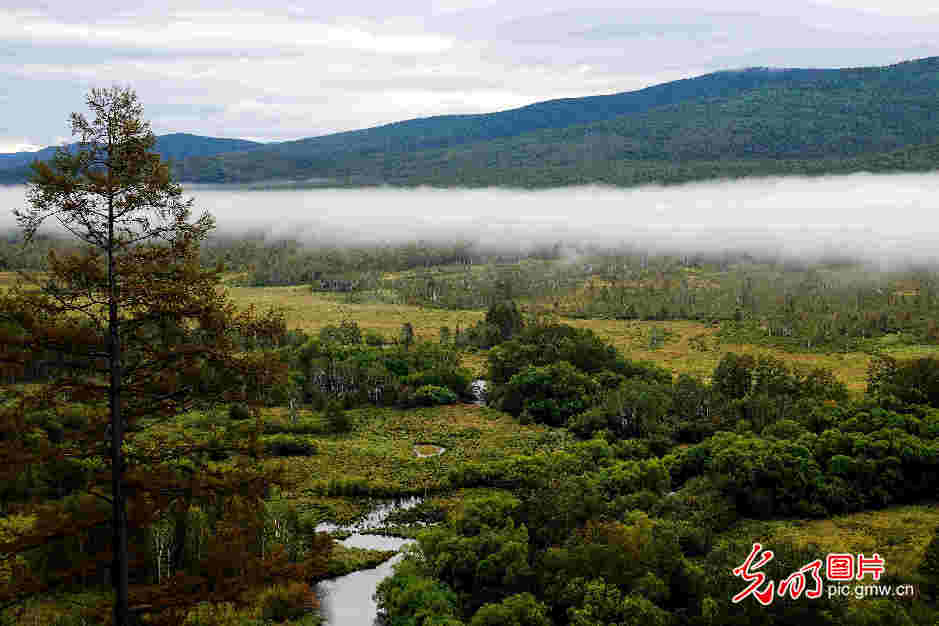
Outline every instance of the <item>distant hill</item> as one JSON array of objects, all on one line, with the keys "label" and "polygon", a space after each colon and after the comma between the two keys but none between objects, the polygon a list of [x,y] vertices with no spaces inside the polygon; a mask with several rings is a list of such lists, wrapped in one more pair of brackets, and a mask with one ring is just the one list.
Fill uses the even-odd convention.
[{"label": "distant hill", "polygon": [[[174,133],[156,137],[155,147],[163,159],[171,159],[178,162],[190,157],[215,155],[220,153],[245,150],[261,147],[265,144],[246,140],[206,137],[183,133]],[[50,146],[35,152],[0,153],[0,182],[21,182],[29,175],[29,165],[36,160],[47,160],[54,156],[58,147]],[[74,144],[67,145],[70,149]]]},{"label": "distant hill", "polygon": [[492,114],[420,118],[379,127],[271,145],[249,151],[187,159],[177,171],[183,180],[202,182],[252,182],[277,179],[330,181],[342,185],[471,185],[506,184],[536,186],[604,181],[621,185],[637,179],[667,182],[680,170],[689,177],[732,176],[744,171],[760,174],[832,167],[839,171],[885,165],[935,169],[939,162],[924,160],[933,150],[920,151],[915,159],[898,159],[896,151],[939,143],[939,57],[881,67],[844,69],[785,69],[757,68],[720,72],[614,95],[550,101]]},{"label": "distant hill", "polygon": [[925,171],[939,169],[939,56],[882,67],[835,69],[790,69],[756,68],[719,72],[618,94],[548,101],[490,114],[441,116],[409,120],[378,127],[212,154],[189,155],[175,165],[181,181],[209,183],[256,183],[274,181],[338,186],[393,185],[477,186],[494,185],[538,187],[599,182],[620,185],[790,173],[817,174],[862,171]]}]

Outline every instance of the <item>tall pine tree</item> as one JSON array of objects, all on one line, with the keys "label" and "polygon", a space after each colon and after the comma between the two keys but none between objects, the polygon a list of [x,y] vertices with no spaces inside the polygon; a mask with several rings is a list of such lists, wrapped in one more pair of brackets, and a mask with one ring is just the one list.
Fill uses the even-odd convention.
[{"label": "tall pine tree", "polygon": [[[0,541],[0,554],[10,565],[0,596],[0,608],[48,591],[110,584],[114,591],[110,609],[91,613],[124,626],[149,613],[151,623],[179,623],[190,606],[205,600],[239,601],[248,588],[280,580],[314,576],[321,571],[329,541],[317,540],[305,552],[306,562],[288,560],[285,550],[259,550],[264,495],[285,477],[258,462],[259,417],[253,426],[220,428],[204,436],[173,427],[176,416],[197,406],[222,401],[257,402],[286,375],[285,366],[272,351],[286,330],[282,316],[239,312],[219,289],[221,267],[207,270],[199,265],[199,245],[215,224],[207,213],[193,220],[191,206],[154,149],[155,138],[134,92],[128,88],[93,89],[86,100],[92,116],[74,113],[70,123],[79,143],[72,151],[60,150],[50,163],[36,163],[27,195],[30,207],[14,211],[28,241],[51,220],[79,240],[76,252],[49,256],[48,270],[32,289],[24,282],[0,297],[0,357],[7,374],[29,382],[0,411],[0,483],[8,485],[0,496],[9,522]],[[170,523],[173,548],[155,581],[146,567],[153,559],[148,539],[156,523]],[[204,513],[195,524],[192,511]]]}]

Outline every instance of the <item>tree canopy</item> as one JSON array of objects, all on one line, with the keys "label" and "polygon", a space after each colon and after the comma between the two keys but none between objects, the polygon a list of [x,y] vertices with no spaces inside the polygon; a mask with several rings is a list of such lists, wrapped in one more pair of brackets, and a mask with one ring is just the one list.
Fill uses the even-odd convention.
[{"label": "tree canopy", "polygon": [[[70,119],[79,150],[59,152],[51,163],[38,163],[27,195],[30,207],[15,212],[28,241],[52,219],[81,242],[73,252],[49,255],[48,270],[0,295],[0,360],[7,375],[27,385],[2,411],[0,442],[4,510],[15,512],[24,523],[0,542],[0,553],[11,557],[11,576],[0,594],[0,607],[37,594],[89,582],[113,587],[113,624],[130,624],[135,614],[152,613],[154,623],[177,623],[195,603],[213,598],[236,601],[245,590],[261,583],[302,577],[318,567],[327,543],[308,550],[306,563],[277,550],[262,551],[257,544],[265,495],[273,484],[284,483],[283,475],[258,463],[257,427],[232,426],[197,439],[173,426],[172,419],[185,411],[222,400],[258,402],[285,372],[285,364],[271,352],[285,332],[282,316],[238,311],[218,288],[221,267],[205,269],[199,263],[199,244],[215,224],[208,213],[192,219],[193,199],[184,199],[167,166],[153,150],[154,138],[133,89],[93,89],[86,100],[93,117],[75,113]],[[160,524],[171,529],[173,553],[152,572],[152,538]],[[223,468],[212,462],[221,449],[233,457]],[[89,608],[98,621],[106,619],[103,605]]]}]

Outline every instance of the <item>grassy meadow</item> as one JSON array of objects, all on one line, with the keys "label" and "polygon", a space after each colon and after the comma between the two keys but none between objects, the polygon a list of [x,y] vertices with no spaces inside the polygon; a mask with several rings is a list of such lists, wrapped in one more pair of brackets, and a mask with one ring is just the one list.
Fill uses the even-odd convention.
[{"label": "grassy meadow", "polygon": [[769,541],[785,540],[799,547],[815,546],[819,553],[863,553],[868,556],[877,551],[886,561],[890,574],[911,575],[921,561],[926,547],[939,523],[939,507],[935,504],[922,504],[896,507],[874,511],[868,511],[819,520],[797,520],[772,523],[773,528]]},{"label": "grassy meadow", "polygon": [[[734,352],[742,354],[769,355],[806,368],[828,368],[853,392],[860,393],[865,389],[870,355],[864,352],[789,352],[777,347],[723,342],[719,336],[719,327],[704,322],[680,320],[654,321],[561,318],[566,324],[591,329],[631,359],[650,361],[668,369],[677,375],[683,373],[707,379],[724,354]],[[233,301],[242,306],[252,305],[260,309],[275,307],[285,311],[288,327],[314,333],[328,325],[337,325],[344,319],[353,319],[364,330],[375,330],[390,340],[396,339],[403,323],[410,321],[418,338],[434,341],[439,337],[440,328],[446,326],[453,330],[459,325],[465,329],[484,317],[484,311],[451,310],[382,302],[352,303],[341,295],[311,291],[307,285],[283,287],[227,287]],[[877,346],[885,353],[898,358],[908,358],[939,355],[939,345],[916,345],[896,344],[883,337]],[[486,369],[485,355],[469,353],[465,357],[465,365],[481,377]],[[661,338],[661,343],[653,349],[650,341],[653,331]]]},{"label": "grassy meadow", "polygon": [[439,329],[447,325],[452,331],[458,324],[464,328],[485,317],[483,311],[455,311],[381,302],[369,303],[349,303],[340,295],[312,291],[308,285],[281,287],[249,287],[231,286],[228,290],[233,300],[238,304],[244,306],[252,305],[261,310],[271,307],[282,309],[286,315],[289,328],[301,329],[314,334],[326,325],[337,325],[344,319],[353,319],[364,330],[375,330],[391,340],[398,336],[401,326],[406,322],[412,322],[417,338],[435,341],[439,336]]},{"label": "grassy meadow", "polygon": [[[361,497],[410,493],[416,495],[438,492],[442,488],[448,471],[466,461],[493,461],[515,454],[527,454],[563,446],[565,439],[543,425],[521,425],[508,414],[468,403],[443,406],[405,410],[386,408],[369,408],[348,410],[354,427],[346,434],[311,435],[307,438],[316,446],[317,454],[307,457],[292,457],[271,462],[284,464],[295,485],[295,489],[286,495],[299,510],[309,512],[319,521],[349,521],[362,513],[369,503]],[[429,445],[444,447],[446,452],[438,456],[417,456]],[[265,422],[279,420],[278,409],[265,411]]]}]

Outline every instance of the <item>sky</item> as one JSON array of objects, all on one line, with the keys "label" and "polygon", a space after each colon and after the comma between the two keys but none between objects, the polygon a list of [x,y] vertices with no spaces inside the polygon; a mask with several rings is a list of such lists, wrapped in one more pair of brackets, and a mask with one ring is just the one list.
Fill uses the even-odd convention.
[{"label": "sky", "polygon": [[883,65],[939,54],[939,9],[934,2],[913,0],[836,0],[771,2],[660,0],[656,2],[551,0],[503,2],[488,0],[345,0],[341,2],[299,1],[272,8],[260,0],[153,3],[0,0],[0,152],[29,150],[70,140],[69,113],[84,110],[84,98],[91,87],[118,84],[135,88],[156,133],[187,132],[211,136],[280,141],[368,127],[418,117],[503,110],[549,99],[622,92],[719,70],[749,67],[849,67]]}]

